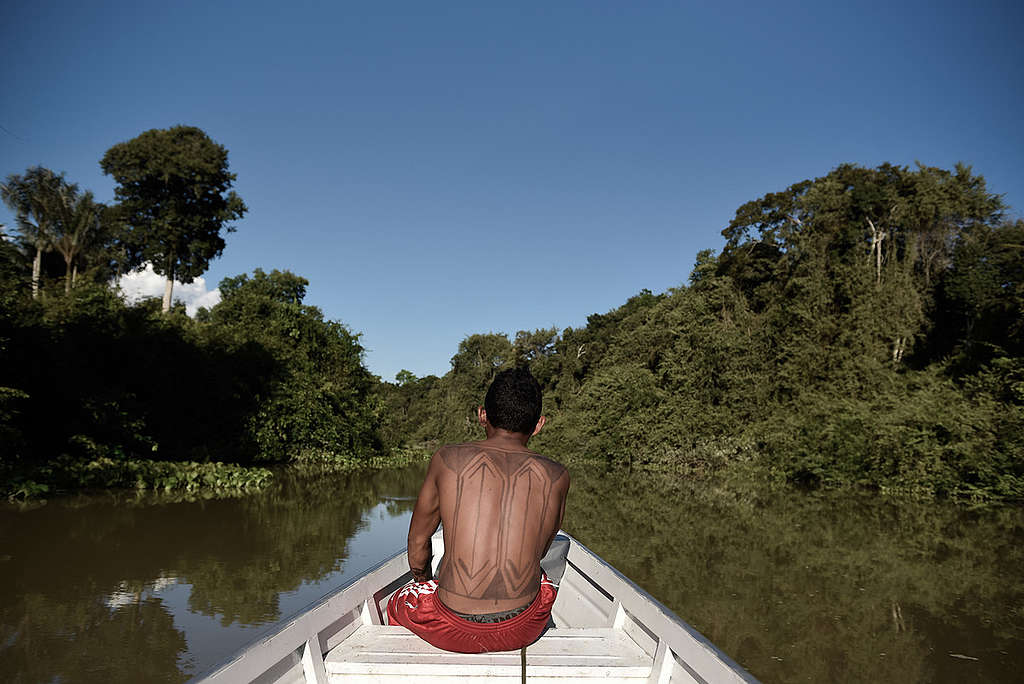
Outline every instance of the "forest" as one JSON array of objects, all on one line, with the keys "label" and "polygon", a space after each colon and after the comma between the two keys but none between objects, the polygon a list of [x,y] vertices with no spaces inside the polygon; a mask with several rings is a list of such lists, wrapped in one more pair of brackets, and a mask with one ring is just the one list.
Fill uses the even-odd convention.
[{"label": "forest", "polygon": [[543,387],[548,424],[532,445],[557,458],[586,460],[614,466],[655,468],[690,476],[743,473],[766,483],[866,487],[899,495],[973,500],[1020,499],[1024,493],[1024,220],[1007,221],[1004,203],[971,168],[901,167],[887,164],[871,169],[845,164],[818,178],[801,181],[743,204],[723,231],[724,245],[698,253],[687,282],[662,294],[642,291],[609,313],[590,315],[585,327],[470,335],[460,345],[445,376],[417,378],[404,370],[381,390],[389,409],[381,429],[385,443],[433,444],[475,437],[474,410],[494,374],[504,367],[528,363]]},{"label": "forest", "polygon": [[[773,485],[864,487],[898,495],[983,501],[1024,499],[1024,221],[1009,219],[1006,205],[970,167],[839,166],[819,178],[804,180],[744,203],[722,232],[723,244],[699,253],[692,267],[680,266],[680,286],[659,294],[643,290],[611,312],[590,315],[582,328],[472,334],[461,342],[444,377],[401,373],[385,382],[366,369],[359,334],[303,302],[309,282],[293,272],[255,270],[220,282],[221,302],[190,317],[172,299],[173,282],[188,282],[204,273],[247,208],[233,191],[226,150],[194,127],[149,131],[111,148],[99,164],[117,183],[114,202],[106,206],[60,174],[40,166],[6,176],[0,194],[18,220],[0,235],[0,492],[13,499],[78,488],[130,487],[185,492],[236,492],[262,487],[274,477],[273,465],[336,469],[403,462],[442,443],[479,438],[474,412],[495,372],[526,363],[542,385],[549,424],[531,445],[559,460],[593,462],[605,467],[660,470],[684,478],[736,475]],[[146,264],[167,278],[164,299],[126,304],[115,285],[118,277]]]},{"label": "forest", "polygon": [[[340,468],[382,457],[373,394],[377,381],[364,366],[359,336],[303,301],[309,281],[289,272],[255,270],[220,282],[221,302],[190,319],[181,304],[172,305],[172,282],[191,282],[225,247],[224,235],[247,208],[231,188],[226,150],[196,128],[182,126],[148,132],[110,149],[100,164],[117,182],[116,203],[106,207],[59,174],[39,166],[8,176],[0,191],[18,223],[0,245],[0,491],[12,499],[76,488],[131,487],[164,491],[230,493],[262,487],[274,476],[266,465],[310,462]],[[168,279],[163,302],[151,299],[129,306],[111,283],[145,262]]]}]

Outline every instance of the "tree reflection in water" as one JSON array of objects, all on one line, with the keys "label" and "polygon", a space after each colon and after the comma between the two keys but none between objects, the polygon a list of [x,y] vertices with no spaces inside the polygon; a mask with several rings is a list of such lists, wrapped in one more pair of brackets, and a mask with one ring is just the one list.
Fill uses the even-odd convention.
[{"label": "tree reflection in water", "polygon": [[0,679],[14,683],[62,682],[69,683],[112,681],[179,682],[185,679],[178,666],[179,657],[186,649],[185,634],[174,627],[174,619],[158,597],[144,596],[141,590],[135,594],[136,599],[126,604],[111,606],[101,598],[70,603],[44,593],[26,593],[12,604],[6,605],[1,613],[3,649],[0,653]]},{"label": "tree reflection in water", "polygon": [[285,478],[270,491],[240,499],[169,503],[165,501],[108,496],[67,499],[25,511],[7,509],[0,512],[0,682],[178,682],[214,663],[194,663],[180,619],[158,595],[160,587],[172,579],[191,586],[187,610],[218,619],[224,627],[270,624],[281,618],[280,596],[341,568],[348,556],[348,541],[357,532],[366,512],[385,501],[390,514],[397,515],[410,511],[424,468],[319,478]]},{"label": "tree reflection in water", "polygon": [[772,492],[759,486],[693,484],[663,475],[577,471],[574,475],[565,528],[703,633],[714,643],[764,681],[892,681],[907,682],[1016,681],[1024,667],[1024,514],[1020,507],[973,511],[951,505],[885,499],[875,494]]}]

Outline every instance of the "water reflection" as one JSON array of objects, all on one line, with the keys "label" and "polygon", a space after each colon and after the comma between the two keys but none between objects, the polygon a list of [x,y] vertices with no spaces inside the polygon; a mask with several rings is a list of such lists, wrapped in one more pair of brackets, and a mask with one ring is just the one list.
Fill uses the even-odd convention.
[{"label": "water reflection", "polygon": [[692,485],[662,476],[575,472],[566,523],[568,530],[679,614],[758,677],[768,681],[892,681],[909,682],[1018,681],[1024,665],[1024,510],[969,511],[947,505],[885,501],[876,496],[845,496],[833,494],[773,493],[749,487],[716,488]]},{"label": "water reflection", "polygon": [[134,502],[112,497],[78,497],[26,511],[0,510],[0,603],[0,682],[178,682],[208,668],[274,622],[301,608],[402,545],[414,497],[423,475],[422,468],[367,475],[284,481],[271,491],[244,499],[175,503]]},{"label": "water reflection", "polygon": [[[673,477],[575,470],[565,527],[765,681],[1017,681],[1024,668],[1024,510],[969,511],[951,506],[888,502],[877,497],[767,492],[752,487],[689,485]],[[286,618],[403,546],[411,508],[424,471],[422,467],[371,475],[284,481],[271,491],[238,500],[194,502],[139,501],[107,496],[55,500],[33,510],[0,509],[0,682],[180,682],[220,661],[278,621]]]}]

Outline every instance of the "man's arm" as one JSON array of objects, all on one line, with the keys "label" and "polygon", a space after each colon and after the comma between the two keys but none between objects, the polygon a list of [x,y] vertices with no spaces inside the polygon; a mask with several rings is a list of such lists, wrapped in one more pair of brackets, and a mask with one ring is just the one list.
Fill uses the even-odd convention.
[{"label": "man's arm", "polygon": [[438,452],[432,456],[429,468],[415,505],[408,534],[408,562],[413,577],[416,582],[428,581],[431,577],[431,537],[440,524],[440,501],[437,477],[441,459]]},{"label": "man's arm", "polygon": [[547,542],[544,548],[544,552],[541,556],[546,555],[554,539],[561,527],[563,521],[566,508],[566,504],[570,481],[568,472],[566,469],[557,483],[561,486],[560,501],[560,507],[558,521]]}]

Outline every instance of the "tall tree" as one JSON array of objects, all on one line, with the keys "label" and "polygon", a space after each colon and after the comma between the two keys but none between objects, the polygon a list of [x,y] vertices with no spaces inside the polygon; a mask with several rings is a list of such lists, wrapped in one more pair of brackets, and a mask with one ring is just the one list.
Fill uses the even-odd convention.
[{"label": "tall tree", "polygon": [[187,284],[207,270],[210,261],[221,254],[225,245],[221,231],[233,232],[234,228],[227,224],[244,216],[246,207],[241,198],[230,189],[236,176],[228,171],[227,149],[212,141],[199,127],[177,126],[169,129],[153,129],[109,149],[100,162],[104,173],[112,176],[118,184],[114,192],[121,205],[123,219],[129,227],[137,258],[152,263],[155,272],[166,277],[163,311],[169,312],[174,280]]},{"label": "tall tree", "polygon": [[54,235],[59,218],[58,208],[61,196],[71,187],[62,175],[40,166],[28,168],[24,175],[10,174],[0,188],[0,197],[15,213],[18,228],[24,242],[35,250],[32,268],[32,298],[38,298],[43,253],[52,249]]}]

